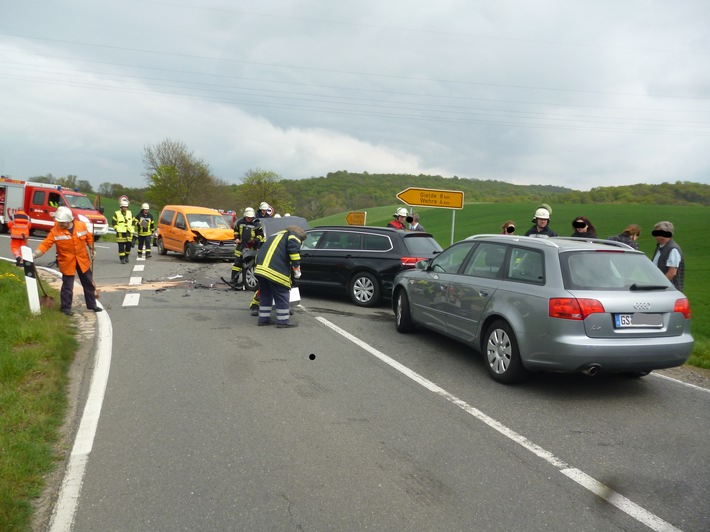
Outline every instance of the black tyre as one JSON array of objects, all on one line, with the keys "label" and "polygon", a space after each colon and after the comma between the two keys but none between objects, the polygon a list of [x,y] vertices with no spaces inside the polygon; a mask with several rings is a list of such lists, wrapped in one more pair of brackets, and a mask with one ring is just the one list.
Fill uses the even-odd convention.
[{"label": "black tyre", "polygon": [[397,331],[401,333],[406,333],[414,331],[415,326],[412,320],[408,296],[404,289],[400,289],[396,291],[394,305],[395,310],[396,326]]},{"label": "black tyre", "polygon": [[351,300],[354,304],[364,307],[372,307],[378,304],[381,299],[381,289],[378,281],[375,276],[367,272],[357,272],[351,279],[348,289],[348,293]]},{"label": "black tyre", "polygon": [[167,251],[164,246],[162,238],[158,238],[157,242],[157,246],[158,252],[161,255],[166,255]]},{"label": "black tyre", "polygon": [[505,384],[510,384],[523,381],[529,374],[523,366],[520,357],[517,341],[510,325],[502,320],[497,320],[491,324],[487,331],[483,347],[485,363],[490,375],[495,381]]},{"label": "black tyre", "polygon": [[185,244],[184,253],[184,257],[186,261],[195,261],[196,259],[194,248],[192,244],[188,242],[188,243]]}]

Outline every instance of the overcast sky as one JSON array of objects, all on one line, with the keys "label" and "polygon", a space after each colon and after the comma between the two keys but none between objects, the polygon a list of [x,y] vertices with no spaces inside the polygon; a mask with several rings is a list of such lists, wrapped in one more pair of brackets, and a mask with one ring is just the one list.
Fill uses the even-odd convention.
[{"label": "overcast sky", "polygon": [[237,184],[249,169],[273,170],[287,180],[321,176],[334,171],[425,174],[499,180],[522,184],[555,184],[584,191],[597,186],[684,181],[710,183],[710,0],[623,0],[263,0],[251,3],[232,0],[120,0],[0,0],[0,173],[21,179],[50,173],[57,177],[73,174],[97,187],[104,182],[145,187],[143,149],[169,138],[183,143],[221,179]]}]

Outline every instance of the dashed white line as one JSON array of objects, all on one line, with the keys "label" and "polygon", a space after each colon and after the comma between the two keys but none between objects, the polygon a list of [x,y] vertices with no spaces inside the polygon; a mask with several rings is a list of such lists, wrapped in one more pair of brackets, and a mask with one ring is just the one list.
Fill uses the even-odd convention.
[{"label": "dashed white line", "polygon": [[450,402],[547,462],[556,468],[564,475],[603,499],[623,512],[655,531],[664,532],[681,532],[679,529],[636,504],[612,489],[577,469],[570,466],[553,454],[462,400],[405,366],[324,318],[316,317],[323,324],[422,386]]},{"label": "dashed white line", "polygon": [[124,299],[122,305],[123,307],[136,306],[139,304],[140,294],[136,293],[129,293],[124,296]]},{"label": "dashed white line", "polygon": [[129,281],[129,285],[141,285],[142,283],[142,277],[137,277],[132,276]]},{"label": "dashed white line", "polygon": [[133,269],[134,272],[140,272],[144,271],[145,267],[145,265],[138,265],[136,264]]}]

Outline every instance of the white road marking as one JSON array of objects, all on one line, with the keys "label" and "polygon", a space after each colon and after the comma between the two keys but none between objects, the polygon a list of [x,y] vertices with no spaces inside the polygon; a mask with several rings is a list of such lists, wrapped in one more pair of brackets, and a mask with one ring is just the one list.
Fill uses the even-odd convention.
[{"label": "white road marking", "polygon": [[125,295],[122,306],[125,307],[133,306],[137,306],[139,304],[140,294],[138,293],[129,293]]},{"label": "white road marking", "polygon": [[700,391],[707,392],[705,393],[710,393],[710,389],[701,387],[691,383],[685,382],[675,378],[665,375],[658,373],[654,372],[649,375],[672,381],[694,389]]},{"label": "white road marking", "polygon": [[324,318],[316,317],[318,321],[379,359],[388,365],[432,392],[452,403],[498,432],[544,460],[556,468],[564,475],[603,499],[631,517],[644,524],[654,531],[665,532],[681,532],[678,528],[665,521],[579,470],[571,467],[553,454],[462,400],[405,366]]},{"label": "white road marking", "polygon": [[135,277],[131,276],[129,281],[129,285],[141,285],[142,283],[142,277]]},{"label": "white road marking", "polygon": [[133,269],[134,272],[140,272],[144,271],[145,267],[145,265],[135,265]]},{"label": "white road marking", "polygon": [[80,494],[82,484],[89,455],[92,449],[100,415],[109,373],[112,354],[112,324],[106,311],[105,311],[96,315],[97,327],[96,365],[92,377],[88,396],[74,444],[49,528],[50,532],[62,532],[71,530]]}]

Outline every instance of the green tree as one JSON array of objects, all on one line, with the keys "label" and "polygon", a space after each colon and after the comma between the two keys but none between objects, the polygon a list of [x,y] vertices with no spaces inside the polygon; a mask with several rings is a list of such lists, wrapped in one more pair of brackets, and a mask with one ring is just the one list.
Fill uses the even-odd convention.
[{"label": "green tree", "polygon": [[77,183],[78,177],[75,175],[68,175],[65,177],[57,178],[56,183],[61,186],[72,189],[72,190],[78,187]]},{"label": "green tree", "polygon": [[146,194],[157,209],[168,203],[180,204],[188,204],[202,206],[210,206],[218,195],[217,190],[223,183],[217,181],[204,161],[195,157],[182,142],[167,139],[154,146],[145,146],[143,156],[143,161],[146,171],[144,175],[149,185],[149,189]]},{"label": "green tree", "polygon": [[293,211],[293,204],[280,176],[275,172],[258,169],[247,171],[239,188],[241,202],[243,202],[242,208],[249,206],[258,209],[259,204],[264,201],[273,207],[274,211],[282,214]]},{"label": "green tree", "polygon": [[90,194],[94,192],[93,188],[91,184],[88,180],[79,180],[77,184],[77,187],[79,191],[86,194]]}]

